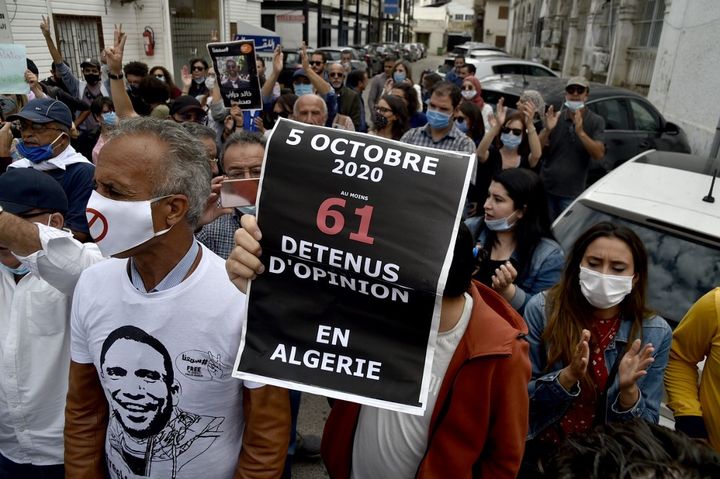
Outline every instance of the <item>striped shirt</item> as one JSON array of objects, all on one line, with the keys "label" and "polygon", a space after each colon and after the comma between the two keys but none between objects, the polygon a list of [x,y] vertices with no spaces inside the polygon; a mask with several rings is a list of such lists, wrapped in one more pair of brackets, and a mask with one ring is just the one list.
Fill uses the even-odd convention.
[{"label": "striped shirt", "polygon": [[433,148],[448,151],[471,154],[475,153],[476,148],[474,142],[464,133],[453,124],[452,128],[438,141],[433,141],[430,129],[430,125],[427,125],[409,130],[404,134],[400,140],[401,142],[423,147]]}]

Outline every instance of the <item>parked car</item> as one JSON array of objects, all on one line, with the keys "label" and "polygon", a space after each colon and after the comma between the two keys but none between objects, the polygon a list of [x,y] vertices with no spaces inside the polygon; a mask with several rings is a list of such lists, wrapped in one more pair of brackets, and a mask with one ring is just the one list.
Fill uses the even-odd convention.
[{"label": "parked car", "polygon": [[[606,155],[602,161],[592,163],[588,183],[591,184],[607,172],[643,151],[651,149],[684,153],[691,153],[685,132],[677,125],[665,120],[658,110],[643,96],[627,89],[591,82],[587,108],[603,117],[605,121],[605,139]],[[542,94],[547,105],[553,105],[557,112],[564,104],[566,80],[561,78],[512,75],[503,75],[482,79],[482,96],[490,105],[495,105],[500,98],[504,97],[506,106],[514,108],[522,91],[529,89],[537,90]]]},{"label": "parked car", "polygon": [[[641,238],[648,252],[649,269],[647,304],[674,328],[697,299],[715,287],[720,276],[720,187],[712,191],[713,174],[719,166],[716,160],[680,153],[652,150],[641,153],[614,170],[589,187],[553,223],[553,233],[565,251],[569,250],[579,235],[593,225],[601,221],[609,221],[629,227]],[[660,425],[674,428],[674,418],[671,411],[662,403],[660,411]],[[704,201],[706,195],[715,197],[715,202]]]},{"label": "parked car", "polygon": [[717,162],[698,156],[679,153],[651,150],[639,154],[586,189],[554,222],[553,229],[556,238],[566,251],[583,231],[599,221],[607,220],[628,226],[642,238],[649,254],[649,274],[648,305],[675,326],[692,304],[705,293],[716,286],[720,273],[720,184],[713,193],[717,200],[713,203],[702,200],[709,192]]},{"label": "parked car", "polygon": [[[511,58],[509,54],[501,50],[495,48],[489,49],[474,48],[465,52],[463,55],[467,61],[484,59],[485,58]],[[444,77],[447,72],[454,68],[454,64],[455,58],[459,55],[449,55],[444,58],[443,64],[438,67],[437,73]]]},{"label": "parked car", "polygon": [[467,56],[468,52],[472,50],[493,50],[502,52],[506,53],[503,49],[496,46],[488,43],[478,42],[467,42],[460,45],[455,46],[452,51],[450,55],[456,56],[460,55]]},{"label": "parked car", "polygon": [[475,76],[482,81],[487,77],[495,75],[501,75],[512,74],[539,77],[558,77],[559,75],[544,65],[532,61],[513,58],[493,57],[487,57],[485,58],[466,58],[466,63],[473,64],[476,68],[476,72]]},{"label": "parked car", "polygon": [[328,63],[340,63],[342,52],[348,51],[352,54],[352,58],[351,62],[353,70],[357,70],[366,71],[367,66],[364,60],[360,58],[357,51],[347,46],[345,47],[323,47],[315,49],[315,52],[322,52],[325,54]]},{"label": "parked car", "polygon": [[421,57],[421,53],[415,44],[411,43],[404,43],[402,45],[404,56],[408,61],[413,62],[418,61]]}]

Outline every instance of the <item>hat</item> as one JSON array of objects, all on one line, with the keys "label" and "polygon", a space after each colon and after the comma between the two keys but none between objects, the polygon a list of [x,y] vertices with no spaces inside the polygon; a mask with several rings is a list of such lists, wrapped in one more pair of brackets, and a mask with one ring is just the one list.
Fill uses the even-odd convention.
[{"label": "hat", "polygon": [[577,85],[582,86],[588,89],[589,89],[589,83],[587,79],[585,77],[581,76],[574,76],[569,79],[566,85],[566,86]]},{"label": "hat", "polygon": [[55,212],[65,213],[68,209],[68,202],[67,197],[60,183],[48,174],[31,168],[8,168],[7,172],[0,176],[0,204],[4,210],[10,213],[20,215],[35,209],[49,210]]},{"label": "hat", "polygon": [[292,77],[294,79],[298,77],[302,77],[309,78],[304,70],[305,69],[300,68],[294,71]]},{"label": "hat", "polygon": [[86,68],[87,67],[94,67],[100,70],[101,68],[100,62],[96,59],[92,58],[88,58],[84,60],[83,60],[80,65],[82,69]]},{"label": "hat", "polygon": [[33,99],[18,113],[8,116],[8,120],[24,119],[34,123],[43,124],[49,123],[54,121],[60,123],[68,128],[72,128],[72,115],[68,107],[60,101],[50,98],[45,97]]},{"label": "hat", "polygon": [[185,113],[193,110],[198,112],[198,114],[204,115],[205,113],[199,101],[195,97],[188,95],[181,95],[174,100],[171,105],[169,113],[173,115],[177,113]]}]

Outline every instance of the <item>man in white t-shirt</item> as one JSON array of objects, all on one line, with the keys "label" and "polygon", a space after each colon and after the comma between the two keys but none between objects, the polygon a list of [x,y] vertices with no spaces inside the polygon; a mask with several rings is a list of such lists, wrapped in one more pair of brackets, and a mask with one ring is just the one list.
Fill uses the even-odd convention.
[{"label": "man in white t-shirt", "polygon": [[91,233],[103,255],[113,257],[86,270],[78,282],[73,299],[71,318],[71,357],[65,431],[66,477],[89,478],[108,477],[115,478],[275,478],[282,472],[290,428],[287,390],[232,379],[232,367],[239,343],[245,299],[227,279],[223,260],[195,240],[193,234],[210,192],[210,170],[200,142],[175,123],[148,118],[135,118],[120,123],[98,158],[95,180],[97,186],[88,203],[87,214]]},{"label": "man in white t-shirt", "polygon": [[[528,342],[523,338],[528,330],[523,320],[504,299],[488,287],[470,280],[475,266],[472,237],[466,226],[461,223],[443,297],[436,352],[433,362],[430,392],[424,416],[417,416],[336,400],[325,426],[322,441],[322,456],[331,479],[400,479],[473,478],[514,479],[520,467],[528,428],[529,400],[527,386],[531,373]],[[236,245],[227,262],[227,269],[232,282],[244,292],[248,281],[265,270],[258,258],[261,234],[254,217],[245,216],[241,220],[243,228],[235,234]]]}]

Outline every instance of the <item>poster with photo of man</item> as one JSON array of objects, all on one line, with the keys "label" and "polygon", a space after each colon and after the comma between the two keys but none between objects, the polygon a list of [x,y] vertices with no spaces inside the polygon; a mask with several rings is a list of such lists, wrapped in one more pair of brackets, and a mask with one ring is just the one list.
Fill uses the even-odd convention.
[{"label": "poster with photo of man", "polygon": [[262,110],[261,88],[257,70],[255,44],[251,39],[231,42],[211,43],[207,45],[208,51],[212,60],[224,105],[228,107],[235,104],[239,105],[243,110]]}]

